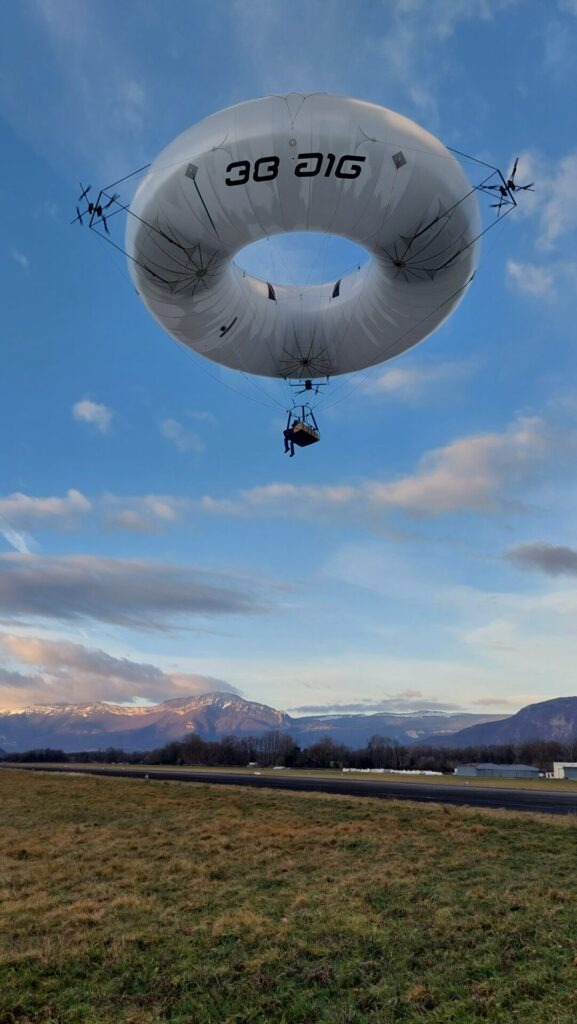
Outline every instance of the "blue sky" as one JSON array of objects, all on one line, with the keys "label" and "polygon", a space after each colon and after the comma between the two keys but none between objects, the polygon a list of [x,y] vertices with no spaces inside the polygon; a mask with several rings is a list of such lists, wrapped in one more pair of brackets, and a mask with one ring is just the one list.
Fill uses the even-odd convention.
[{"label": "blue sky", "polygon": [[[577,482],[576,301],[577,155],[577,0],[357,0],[171,2],[168,16],[157,3],[83,0],[25,0],[4,10],[0,68],[0,264],[2,272],[2,369],[0,387],[0,708],[58,701],[154,701],[222,688],[288,710],[413,710],[425,708],[510,712],[530,702],[573,693],[577,646]],[[411,117],[448,144],[507,170],[519,154],[519,179],[537,182],[514,213],[486,237],[477,279],[453,317],[420,347],[356,380],[330,384],[319,410],[322,443],[290,460],[281,453],[286,392],[280,383],[252,382],[194,356],[161,332],[134,294],[122,256],[71,221],[80,180],[99,187],[143,165],[181,131],[211,113],[241,100],[288,91],[328,91],[376,102]],[[287,238],[246,256],[247,265],[271,274],[282,267],[304,283],[319,270],[320,241]],[[321,254],[326,274],[347,269],[358,256],[333,241]]]}]

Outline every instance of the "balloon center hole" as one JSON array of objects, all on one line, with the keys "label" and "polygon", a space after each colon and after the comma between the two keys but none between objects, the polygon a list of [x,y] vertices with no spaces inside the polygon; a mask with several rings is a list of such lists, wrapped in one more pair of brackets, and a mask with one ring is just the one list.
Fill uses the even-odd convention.
[{"label": "balloon center hole", "polygon": [[370,260],[370,254],[361,245],[339,236],[316,232],[292,232],[261,239],[246,246],[236,254],[234,263],[248,273],[272,284],[302,287],[333,282],[362,268]]}]

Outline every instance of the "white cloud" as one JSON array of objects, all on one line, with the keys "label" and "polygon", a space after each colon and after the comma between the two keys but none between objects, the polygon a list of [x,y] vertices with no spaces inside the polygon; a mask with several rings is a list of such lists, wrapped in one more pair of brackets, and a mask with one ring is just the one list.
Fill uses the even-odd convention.
[{"label": "white cloud", "polygon": [[[30,37],[33,41],[35,58],[45,68],[58,91],[60,102],[43,107],[31,102],[26,85],[31,76],[21,76],[11,55],[4,61],[14,83],[9,110],[11,119],[43,153],[57,160],[74,159],[77,165],[88,167],[105,183],[119,177],[119,168],[129,169],[145,162],[142,158],[148,149],[142,136],[151,131],[152,118],[146,116],[154,102],[154,88],[146,87],[147,82],[154,82],[156,73],[146,55],[157,39],[151,34],[148,46],[141,50],[134,39],[123,30],[110,31],[110,19],[90,0],[30,0],[22,17],[28,19],[31,12]],[[94,148],[94,135],[106,131],[107,146]]]},{"label": "white cloud", "polygon": [[149,495],[144,500],[146,507],[158,518],[163,520],[174,521],[177,517],[177,512],[175,506],[175,501],[169,497],[164,497],[157,495]]},{"label": "white cloud", "polygon": [[502,433],[485,433],[459,439],[444,447],[427,453],[421,460],[415,473],[391,483],[369,485],[369,497],[373,503],[387,507],[395,507],[422,516],[440,514],[457,510],[488,510],[506,488],[520,482],[532,473],[551,445],[547,429],[541,419],[521,417]]},{"label": "white cloud", "polygon": [[192,419],[197,421],[204,422],[212,424],[216,423],[216,417],[212,412],[203,410],[187,410],[186,415]]},{"label": "white cloud", "polygon": [[24,554],[30,553],[32,543],[30,538],[23,533],[16,530],[0,515],[0,535],[17,551]]},{"label": "white cloud", "polygon": [[386,63],[386,67],[395,83],[402,83],[411,101],[424,118],[433,123],[438,119],[435,95],[439,71],[438,56],[444,43],[454,33],[461,22],[478,20],[491,21],[507,8],[515,4],[518,0],[435,0],[435,4],[427,0],[399,0],[391,11],[392,19],[389,31],[378,39],[376,44]]},{"label": "white cloud", "polygon": [[109,429],[113,414],[112,410],[108,407],[102,404],[96,403],[88,399],[77,402],[72,406],[72,413],[75,420],[93,425],[100,432],[104,434]]},{"label": "white cloud", "polygon": [[386,370],[373,379],[369,379],[364,389],[367,393],[384,394],[409,403],[417,402],[427,398],[432,391],[438,390],[440,386],[448,385],[462,380],[472,373],[474,368],[471,363],[455,361],[437,365],[405,366],[394,366]]},{"label": "white cloud", "polygon": [[142,85],[138,82],[134,80],[125,80],[118,83],[117,90],[117,100],[120,111],[125,121],[131,125],[137,127],[141,127],[143,123],[146,111],[146,94]]},{"label": "white cloud", "polygon": [[563,295],[573,299],[577,286],[577,263],[572,261],[549,261],[544,265],[539,265],[528,263],[519,263],[509,258],[506,265],[506,272],[507,282],[511,288],[522,294],[530,295],[538,299],[544,299],[548,301],[557,300]]},{"label": "white cloud", "polygon": [[509,259],[506,265],[507,282],[520,292],[541,298],[551,299],[555,296],[554,276],[553,271],[550,267],[536,266],[532,264],[522,263]]},{"label": "white cloud", "polygon": [[125,530],[131,532],[147,533],[154,532],[155,526],[149,517],[134,509],[125,508],[117,511],[108,518],[108,525],[113,528]]},{"label": "white cloud", "polygon": [[60,207],[57,203],[50,199],[43,199],[40,203],[37,209],[37,216],[42,220],[48,218],[56,223],[60,221],[62,216],[62,212]]},{"label": "white cloud", "polygon": [[396,81],[402,83],[415,107],[420,111],[423,117],[433,121],[437,121],[437,110],[434,91],[431,87],[431,78],[420,61],[422,21],[420,16],[418,21],[412,23],[404,17],[405,12],[399,10],[388,33],[378,40],[378,47],[386,66]]},{"label": "white cloud", "polygon": [[485,664],[508,681],[504,690],[510,691],[511,686],[521,689],[529,685],[535,693],[543,695],[532,700],[545,699],[575,693],[574,668],[577,658],[577,636],[574,625],[577,608],[577,591],[552,591],[534,595],[501,594],[481,595],[476,592],[478,625],[461,634],[461,643],[484,660]]},{"label": "white cloud", "polygon": [[567,71],[571,71],[574,64],[574,49],[573,42],[566,26],[559,20],[553,20],[546,25],[544,35],[544,66],[554,79],[561,80],[566,75]]},{"label": "white cloud", "polygon": [[83,42],[89,42],[90,24],[90,8],[85,0],[34,0],[34,5],[47,30],[56,38],[71,45],[77,46]]},{"label": "white cloud", "polygon": [[530,217],[536,219],[538,232],[536,240],[537,247],[543,251],[548,252],[561,245],[564,239],[577,228],[577,150],[573,150],[558,159],[547,153],[532,150],[520,153],[516,181],[520,184],[534,183],[534,191],[521,193],[517,196],[518,206],[514,216],[524,218]]},{"label": "white cloud", "polygon": [[189,500],[171,496],[159,495],[148,495],[141,497],[118,497],[108,493],[104,498],[102,504],[107,524],[114,528],[146,533],[153,532],[177,521],[193,506]]},{"label": "white cloud", "polygon": [[504,10],[514,4],[517,0],[437,0],[433,6],[426,0],[398,0],[395,7],[400,15],[412,14],[428,20],[428,26],[434,35],[442,39],[446,38],[452,34],[460,21],[475,20],[492,21]]},{"label": "white cloud", "polygon": [[200,455],[205,449],[204,443],[200,437],[195,432],[189,431],[180,423],[173,419],[166,419],[160,422],[159,428],[163,437],[174,443],[178,450],[182,452],[193,452]]},{"label": "white cloud", "polygon": [[23,271],[28,272],[30,264],[27,256],[20,251],[16,249],[12,249],[11,254],[14,260]]},{"label": "white cloud", "polygon": [[82,493],[74,489],[69,489],[64,497],[34,497],[18,492],[0,498],[0,515],[12,526],[27,526],[35,524],[54,525],[67,528],[80,516],[90,511],[91,503]]},{"label": "white cloud", "polygon": [[282,483],[271,483],[240,492],[231,498],[214,498],[207,495],[198,501],[199,510],[210,513],[238,516],[261,514],[277,514],[293,518],[306,518],[320,514],[329,513],[339,506],[347,511],[359,496],[359,489],[351,486],[343,485],[302,485]]},{"label": "white cloud", "polygon": [[14,549],[22,554],[29,554],[37,545],[30,535],[22,531],[22,527],[38,526],[65,529],[71,528],[81,516],[89,512],[92,506],[89,500],[77,490],[70,489],[64,497],[34,497],[18,492],[0,498],[0,534]]},{"label": "white cloud", "polygon": [[71,488],[62,496],[32,496],[19,491],[0,497],[0,533],[15,549],[24,553],[35,547],[34,541],[24,530],[36,527],[68,530],[77,527],[89,512],[93,511],[101,517],[107,526],[137,532],[154,532],[182,520],[193,511],[198,510],[199,503],[191,499],[169,495],[151,494],[140,496],[118,496],[108,493],[99,498],[92,500],[76,489]]},{"label": "white cloud", "polygon": [[[350,41],[357,14],[345,0],[331,0],[330,17],[322,3],[299,3],[289,18],[284,0],[234,0],[232,24],[261,93],[277,94],[294,90],[296,81],[303,92],[328,91],[347,95],[363,84],[366,96],[367,80],[373,79],[374,98],[389,96],[388,104],[410,113],[412,109],[431,125],[438,121],[436,93],[449,56],[446,42],[462,23],[479,20],[490,21],[518,0],[418,0],[402,0],[374,5],[375,23],[370,32],[355,35],[355,61],[350,62]],[[283,37],[285,59],[279,58],[278,40]],[[318,39],[324,40],[321,48],[317,44]]]},{"label": "white cloud", "polygon": [[544,249],[551,249],[563,236],[577,229],[577,152],[572,152],[559,160],[550,173],[541,184],[541,191],[547,197],[542,205],[540,242]]}]

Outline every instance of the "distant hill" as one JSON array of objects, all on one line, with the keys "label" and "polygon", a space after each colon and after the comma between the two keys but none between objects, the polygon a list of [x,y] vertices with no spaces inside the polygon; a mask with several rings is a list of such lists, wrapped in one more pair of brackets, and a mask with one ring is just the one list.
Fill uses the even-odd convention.
[{"label": "distant hill", "polygon": [[577,696],[552,699],[524,707],[517,713],[501,720],[473,725],[444,738],[435,737],[432,741],[436,746],[443,742],[448,746],[458,747],[505,744],[510,743],[517,744],[533,739],[537,739],[545,741],[554,740],[565,742],[577,737]]},{"label": "distant hill", "polygon": [[329,734],[335,741],[354,747],[364,746],[373,735],[381,735],[403,743],[422,741],[432,736],[446,737],[468,725],[495,720],[500,716],[432,713],[312,716],[297,718],[265,705],[245,700],[233,694],[211,693],[198,697],[173,699],[151,707],[126,707],[103,703],[35,705],[26,709],[0,713],[0,744],[7,752],[19,752],[36,748],[51,748],[72,751],[104,749],[111,745],[128,751],[149,750],[193,732],[208,740],[217,740],[227,735],[256,736],[272,730],[289,732],[298,743],[308,745]]},{"label": "distant hill", "polygon": [[372,736],[379,735],[404,744],[425,743],[434,735],[441,743],[443,738],[476,723],[499,720],[501,716],[463,713],[453,714],[422,711],[403,714],[386,713],[339,715],[324,715],[293,718],[290,732],[299,743],[309,745],[324,735],[330,735],[334,741],[353,748],[364,747]]}]

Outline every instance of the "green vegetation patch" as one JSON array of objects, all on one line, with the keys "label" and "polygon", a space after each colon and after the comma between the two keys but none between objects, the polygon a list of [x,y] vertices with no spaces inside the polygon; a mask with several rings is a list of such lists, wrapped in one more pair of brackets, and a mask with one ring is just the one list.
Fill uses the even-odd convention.
[{"label": "green vegetation patch", "polygon": [[0,771],[0,1021],[4,1024],[349,1024],[423,1021],[504,1024],[575,1024],[577,918],[575,902],[576,820],[365,799],[132,780]]}]

